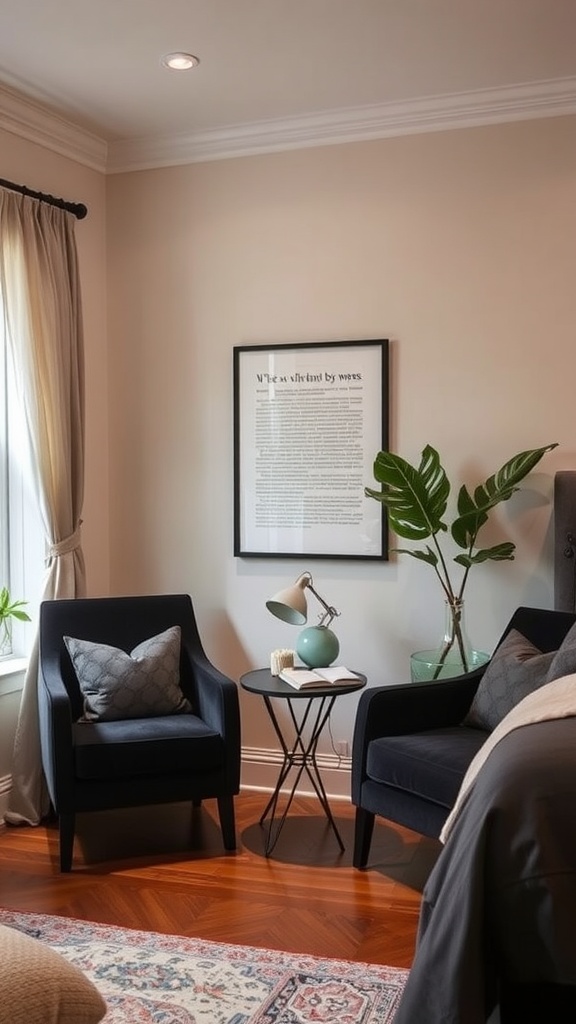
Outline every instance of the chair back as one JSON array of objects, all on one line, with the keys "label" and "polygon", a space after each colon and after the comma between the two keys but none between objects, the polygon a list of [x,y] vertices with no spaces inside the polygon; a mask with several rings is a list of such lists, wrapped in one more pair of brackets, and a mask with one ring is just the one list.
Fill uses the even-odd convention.
[{"label": "chair back", "polygon": [[83,698],[63,637],[68,636],[118,647],[128,653],[141,642],[178,624],[182,632],[182,643],[180,673],[183,692],[193,699],[194,683],[188,649],[202,650],[201,643],[190,596],[185,594],[165,595],[68,599],[43,602],[40,607],[39,637],[40,663],[57,665],[71,701],[73,718],[78,718],[83,712]]},{"label": "chair back", "polygon": [[498,643],[497,648],[511,630],[515,629],[533,643],[538,649],[544,653],[556,650],[560,647],[566,635],[576,620],[576,612],[551,610],[521,606],[517,608]]}]

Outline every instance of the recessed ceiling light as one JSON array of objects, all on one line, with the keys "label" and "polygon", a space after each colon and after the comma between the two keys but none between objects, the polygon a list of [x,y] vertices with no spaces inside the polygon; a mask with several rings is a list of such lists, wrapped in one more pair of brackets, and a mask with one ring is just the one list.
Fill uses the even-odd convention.
[{"label": "recessed ceiling light", "polygon": [[163,56],[161,60],[162,65],[172,70],[188,70],[198,66],[200,62],[199,58],[191,54],[184,52],[172,52]]}]

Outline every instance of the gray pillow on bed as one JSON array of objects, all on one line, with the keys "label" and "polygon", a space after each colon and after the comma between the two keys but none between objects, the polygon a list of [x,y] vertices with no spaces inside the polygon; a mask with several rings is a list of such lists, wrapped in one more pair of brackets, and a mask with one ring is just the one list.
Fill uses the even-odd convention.
[{"label": "gray pillow on bed", "polygon": [[[550,671],[559,652],[543,653],[517,630],[511,630],[495,652],[483,675],[471,706],[463,722],[464,725],[488,731],[492,731],[512,709],[525,697],[540,687],[551,679]],[[576,632],[574,638],[574,657],[576,661]]]}]

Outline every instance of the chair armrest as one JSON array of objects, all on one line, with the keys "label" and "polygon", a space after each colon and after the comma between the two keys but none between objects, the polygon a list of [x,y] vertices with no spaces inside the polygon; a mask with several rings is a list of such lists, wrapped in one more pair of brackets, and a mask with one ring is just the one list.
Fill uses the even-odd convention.
[{"label": "chair armrest", "polygon": [[186,644],[186,650],[192,669],[194,691],[191,697],[194,711],[203,722],[222,736],[226,753],[227,765],[239,789],[241,742],[240,717],[238,691],[236,683],[221,672],[211,663],[203,652]]},{"label": "chair armrest", "polygon": [[379,736],[404,734],[459,724],[465,716],[471,704],[486,666],[481,666],[471,672],[458,676],[421,683],[408,683],[368,688],[362,693],[358,706],[355,730],[367,736],[369,740]]},{"label": "chair armrest", "polygon": [[385,736],[402,735],[458,725],[462,721],[469,709],[486,666],[484,665],[467,674],[418,684],[408,683],[365,689],[360,697],[355,723],[352,752],[352,792],[357,794],[364,778],[368,744],[374,739]]},{"label": "chair armrest", "polygon": [[73,760],[72,709],[70,699],[57,664],[46,659],[40,662],[38,672],[38,697],[39,727],[42,763],[48,789],[53,804],[66,808],[66,801],[71,801],[74,775]]}]

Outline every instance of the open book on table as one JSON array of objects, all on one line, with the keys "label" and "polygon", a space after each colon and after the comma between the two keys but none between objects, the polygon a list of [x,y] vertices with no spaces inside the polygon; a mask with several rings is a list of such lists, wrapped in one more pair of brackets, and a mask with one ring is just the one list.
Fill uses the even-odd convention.
[{"label": "open book on table", "polygon": [[343,666],[331,666],[329,667],[311,669],[302,667],[290,668],[285,668],[280,671],[280,678],[297,689],[310,689],[354,682],[362,682],[361,677]]}]

